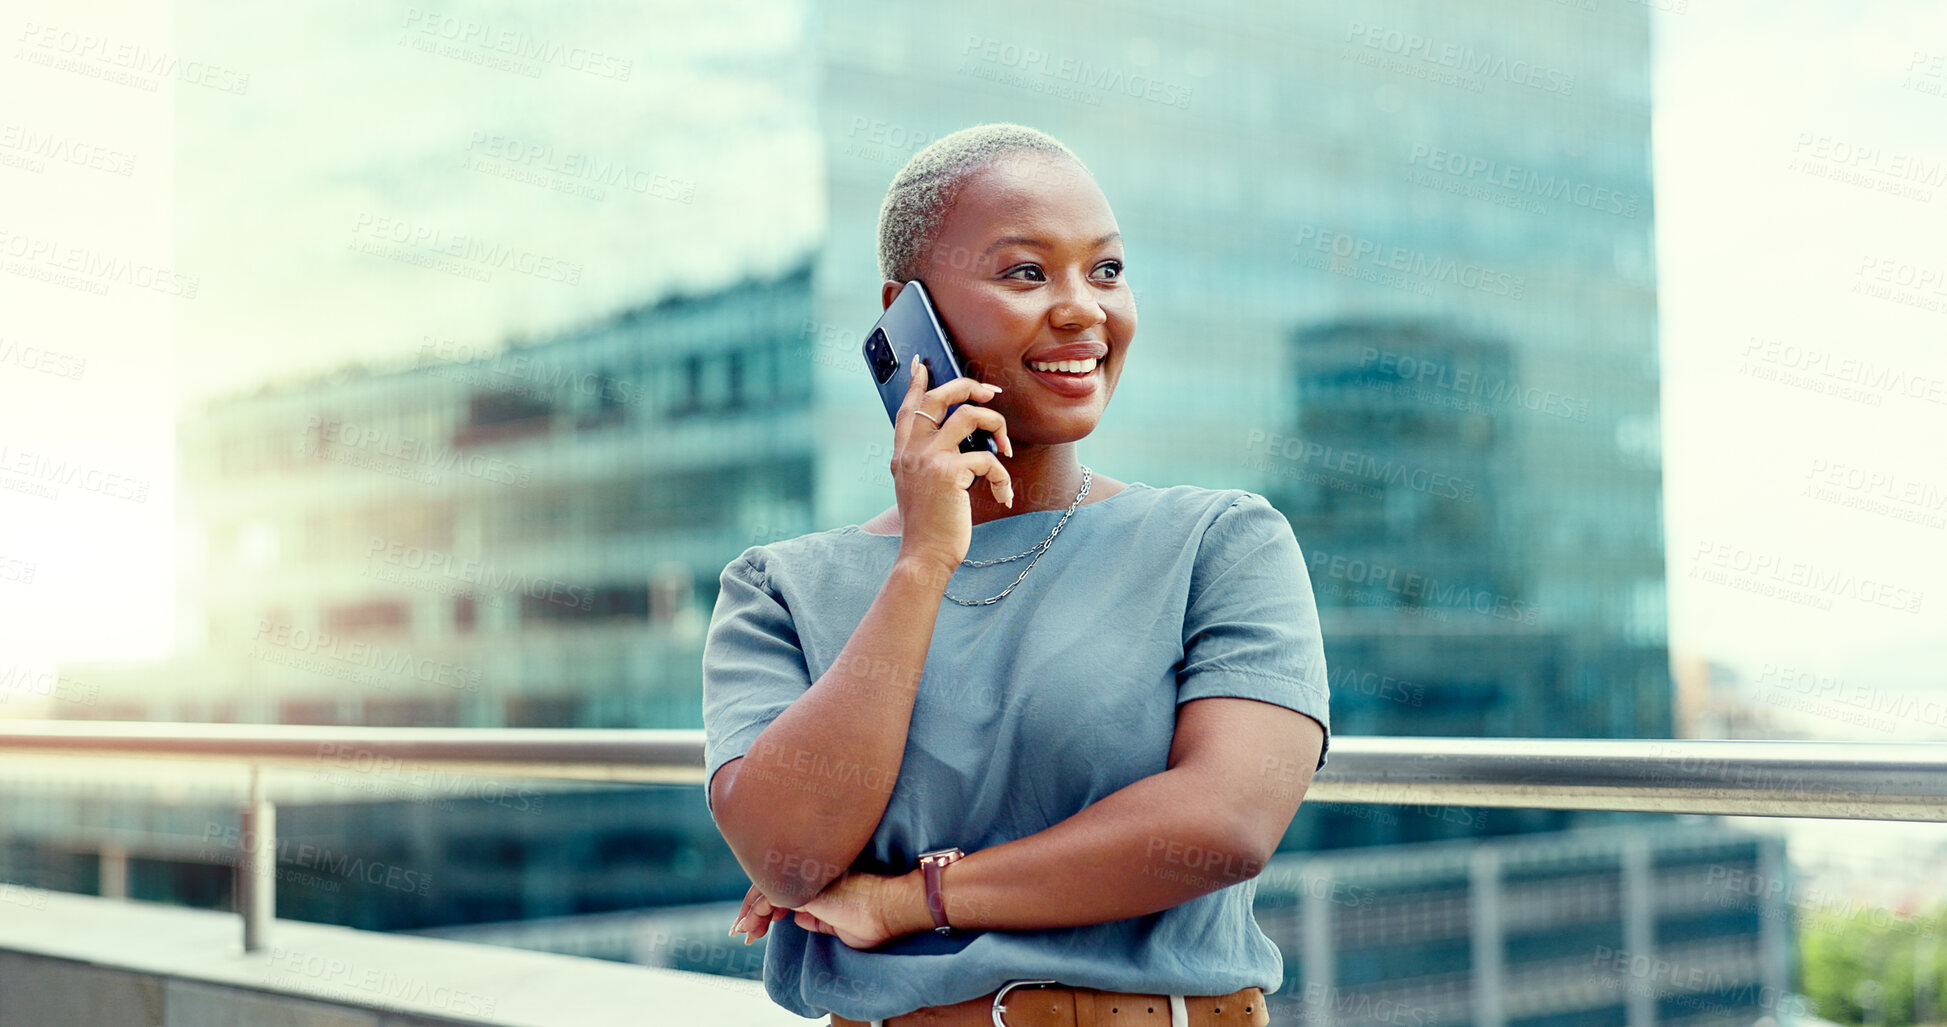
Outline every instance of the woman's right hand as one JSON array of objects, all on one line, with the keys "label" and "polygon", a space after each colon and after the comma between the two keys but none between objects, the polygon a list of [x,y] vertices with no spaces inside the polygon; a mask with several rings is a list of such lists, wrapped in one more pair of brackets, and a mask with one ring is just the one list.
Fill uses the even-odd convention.
[{"label": "woman's right hand", "polygon": [[[990,431],[1010,458],[1013,453],[1002,414],[973,403],[992,400],[1002,388],[962,376],[930,389],[927,368],[915,356],[909,390],[898,411],[891,468],[902,525],[900,556],[935,560],[948,572],[960,566],[971,546],[972,506],[967,488],[984,477],[997,502],[1012,506],[1012,480],[999,458],[983,449],[963,454],[957,444],[979,427]],[[949,418],[944,413],[954,403],[960,404]],[[914,412],[923,410],[933,421]]]}]

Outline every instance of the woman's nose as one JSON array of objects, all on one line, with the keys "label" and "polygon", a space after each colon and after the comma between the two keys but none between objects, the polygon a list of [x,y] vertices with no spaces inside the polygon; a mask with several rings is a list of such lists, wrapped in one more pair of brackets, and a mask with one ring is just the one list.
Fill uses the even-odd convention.
[{"label": "woman's nose", "polygon": [[1072,281],[1056,295],[1050,311],[1051,324],[1064,330],[1084,329],[1106,321],[1106,313],[1101,304],[1089,292],[1086,284],[1077,284]]}]

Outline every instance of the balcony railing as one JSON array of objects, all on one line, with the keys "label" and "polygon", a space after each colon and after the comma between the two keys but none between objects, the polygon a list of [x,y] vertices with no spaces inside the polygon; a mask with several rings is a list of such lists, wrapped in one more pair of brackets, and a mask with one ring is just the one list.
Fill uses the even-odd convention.
[{"label": "balcony railing", "polygon": [[[1940,822],[1947,822],[1947,746],[1858,742],[1336,737],[1328,763],[1305,793],[1311,801]],[[215,761],[252,767],[250,796],[241,811],[244,834],[257,840],[240,854],[237,888],[247,951],[262,948],[274,905],[274,811],[258,769],[341,767],[380,772],[436,768],[447,773],[607,782],[703,784],[703,731],[687,730],[396,728],[56,721],[0,721],[0,754]]]}]

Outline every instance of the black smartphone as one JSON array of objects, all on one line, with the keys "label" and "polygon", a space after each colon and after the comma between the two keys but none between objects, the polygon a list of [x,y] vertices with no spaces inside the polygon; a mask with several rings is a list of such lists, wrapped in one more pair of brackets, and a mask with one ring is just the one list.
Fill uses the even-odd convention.
[{"label": "black smartphone", "polygon": [[[907,282],[865,338],[863,353],[890,420],[896,421],[900,407],[911,384],[911,362],[916,352],[927,369],[927,383],[929,390],[963,375],[962,365],[923,285],[917,279]],[[958,444],[961,453],[983,449],[1000,456],[999,444],[987,429],[977,429]],[[952,404],[941,419],[942,424],[960,404]]]}]

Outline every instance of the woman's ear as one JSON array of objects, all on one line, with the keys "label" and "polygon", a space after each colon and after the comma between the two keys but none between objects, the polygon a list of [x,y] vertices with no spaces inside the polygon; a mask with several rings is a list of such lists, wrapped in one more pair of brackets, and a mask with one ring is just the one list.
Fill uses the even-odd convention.
[{"label": "woman's ear", "polygon": [[882,284],[882,310],[889,308],[903,288],[903,283],[888,280]]}]

